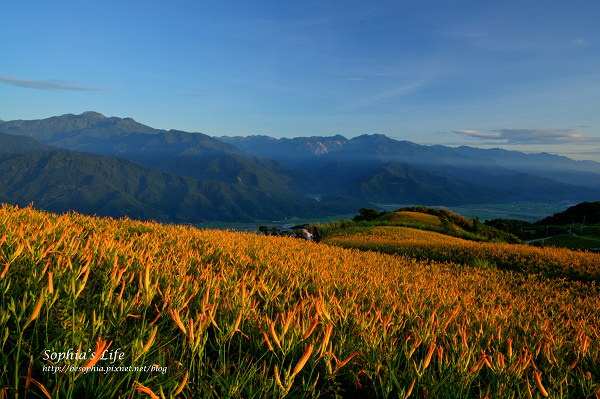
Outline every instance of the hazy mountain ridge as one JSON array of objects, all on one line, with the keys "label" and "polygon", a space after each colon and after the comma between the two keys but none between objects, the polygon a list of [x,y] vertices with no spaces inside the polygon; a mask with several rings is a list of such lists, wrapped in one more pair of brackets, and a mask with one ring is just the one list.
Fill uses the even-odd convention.
[{"label": "hazy mountain ridge", "polygon": [[[20,148],[24,150],[21,154],[0,154],[0,201],[25,205],[33,202],[35,206],[54,212],[63,212],[74,210],[81,213],[117,217],[127,216],[135,219],[186,222],[194,222],[219,220],[228,221],[251,221],[259,219],[267,220],[297,216],[302,217],[321,217],[336,214],[342,210],[346,213],[353,213],[358,205],[366,207],[367,203],[356,200],[351,201],[335,199],[319,202],[312,200],[290,198],[270,193],[256,188],[213,181],[201,181],[155,170],[128,160],[62,149],[39,151],[27,151],[24,143]],[[38,146],[31,138],[15,136],[27,143]],[[5,134],[0,134],[0,139],[4,138]]]},{"label": "hazy mountain ridge", "polygon": [[562,182],[595,188],[600,188],[600,162],[596,162],[587,160],[574,160],[567,157],[543,152],[534,154],[527,154],[522,152],[507,150],[499,148],[485,149],[463,146],[455,148],[437,145],[432,147],[464,155],[475,158],[485,158],[492,159],[501,166],[507,168],[520,172],[536,174],[545,177],[551,178]]},{"label": "hazy mountain ridge", "polygon": [[38,140],[25,136],[16,136],[0,133],[0,156],[6,157],[12,155],[17,155],[32,151],[41,151],[58,149],[58,147],[42,144]]},{"label": "hazy mountain ridge", "polygon": [[[167,131],[154,129],[136,122],[129,118],[122,119],[114,117],[106,118],[101,113],[87,112],[81,115],[69,114],[37,121],[12,121],[0,125],[0,131],[37,138],[47,144],[78,151],[85,151],[112,157],[124,158],[160,171],[177,174],[200,180],[212,180],[260,188],[279,195],[300,197],[307,192],[315,193],[321,189],[321,182],[305,173],[273,160],[265,159],[244,151],[233,145],[222,142],[202,133],[190,133],[174,130]],[[231,171],[222,166],[231,165]],[[227,159],[218,160],[221,156]],[[236,161],[232,163],[232,155]]]},{"label": "hazy mountain ridge", "polygon": [[[450,165],[461,168],[477,168],[480,174],[483,170],[493,170],[492,174],[504,174],[508,175],[515,172],[502,169],[491,160],[473,159],[462,155],[433,149],[410,142],[393,140],[383,135],[362,135],[349,140],[342,136],[326,137],[307,137],[291,139],[274,139],[262,136],[223,138],[218,138],[237,145],[244,149],[265,157],[271,157],[289,165],[293,165],[330,184],[334,183],[347,182],[358,177],[364,173],[390,162],[409,163],[428,170],[442,164],[446,169]],[[326,152],[315,151],[316,147],[327,148]],[[454,175],[453,178],[464,179],[461,175]],[[464,170],[465,176],[470,171]],[[268,143],[262,147],[261,143]]]},{"label": "hazy mountain ridge", "polygon": [[[23,135],[32,137],[47,144],[62,146],[72,137],[81,136],[99,137],[104,138],[125,135],[132,132],[149,133],[154,134],[160,131],[139,123],[130,118],[123,118],[112,117],[108,118],[101,114],[96,112],[88,111],[80,115],[67,114],[60,116],[56,116],[40,120],[19,120],[3,122],[0,123],[0,131],[10,134]],[[47,140],[53,140],[49,144]]]},{"label": "hazy mountain ridge", "polygon": [[[330,184],[347,183],[356,186],[350,182],[364,174],[391,162],[407,163],[448,178],[460,180],[509,192],[510,196],[501,196],[496,202],[503,202],[508,198],[517,201],[543,201],[571,199],[578,200],[592,200],[600,197],[600,174],[579,170],[562,169],[559,173],[570,178],[559,181],[551,177],[558,173],[553,165],[556,156],[552,156],[550,164],[546,169],[553,168],[555,172],[549,172],[537,177],[534,172],[524,167],[515,169],[510,169],[510,161],[481,156],[488,150],[473,149],[478,156],[469,156],[465,153],[470,147],[462,148],[462,152],[449,147],[439,146],[425,146],[406,141],[397,141],[382,135],[362,135],[349,140],[341,136],[335,136],[335,151],[320,153],[308,150],[308,144],[320,143],[326,145],[332,141],[330,137],[309,137],[292,139],[297,145],[297,149],[292,148],[290,139],[270,139],[265,136],[218,138],[228,142],[237,144],[246,149],[254,149],[260,141],[268,143],[268,148],[257,152],[263,156],[271,154],[284,163],[297,151],[303,154],[304,160],[298,167]],[[517,153],[522,158],[531,160],[527,162],[533,170],[544,170],[543,157],[527,157],[540,154],[531,154]],[[592,161],[583,162],[589,168],[597,167],[600,171],[600,163]],[[354,194],[359,198],[364,197],[355,190]],[[347,188],[341,191],[349,194],[351,189]],[[561,156],[572,163],[578,162]]]},{"label": "hazy mountain ridge", "polygon": [[506,202],[513,199],[517,196],[504,190],[494,189],[460,180],[452,179],[435,174],[421,168],[408,164],[396,162],[390,162],[380,167],[368,172],[344,185],[332,194],[337,195],[349,195],[353,193],[359,193],[358,198],[369,202],[382,203],[398,202],[428,205],[434,205],[442,203],[449,205],[457,205],[467,203],[490,203],[495,201]]},{"label": "hazy mountain ridge", "polygon": [[284,138],[278,139],[267,136],[231,137],[224,136],[215,138],[219,140],[236,146],[243,150],[265,158],[275,159],[287,165],[294,167],[298,167],[305,161],[311,158],[315,155],[321,155],[341,150],[349,140],[340,135],[329,137],[314,137]]},{"label": "hazy mountain ridge", "polygon": [[[600,197],[600,190],[585,183],[597,178],[600,186],[600,176],[588,170],[564,169],[561,173],[573,175],[572,183],[582,183],[578,186],[535,174],[529,168],[545,169],[545,157],[530,158],[528,154],[508,154],[528,161],[520,161],[523,170],[513,170],[502,152],[489,153],[478,149],[425,146],[376,134],[347,139],[340,135],[328,137],[304,137],[276,139],[266,136],[216,138],[200,133],[154,129],[128,118],[105,117],[93,111],[79,115],[70,114],[34,121],[0,122],[0,131],[13,135],[0,135],[2,166],[12,159],[11,169],[4,168],[0,180],[32,160],[18,155],[24,151],[56,151],[56,146],[81,151],[78,156],[55,153],[52,165],[64,164],[60,156],[78,160],[72,166],[46,178],[64,191],[48,189],[46,196],[24,188],[28,181],[40,187],[44,182],[24,173],[19,184],[15,179],[8,188],[0,190],[3,199],[14,201],[49,201],[58,197],[71,198],[57,203],[74,205],[76,199],[88,205],[98,198],[105,208],[89,205],[87,209],[109,209],[116,214],[119,207],[139,207],[143,219],[153,212],[173,221],[194,218],[231,220],[268,219],[294,216],[298,213],[321,215],[351,213],[369,201],[406,204],[449,205],[515,201],[596,200]],[[172,187],[172,194],[158,190],[146,195],[123,185],[128,176],[135,181],[146,178],[162,182],[159,187]],[[64,184],[61,179],[68,181],[67,174],[81,174],[79,184]],[[305,195],[323,193],[323,201],[319,203],[301,198]],[[94,191],[86,185],[82,176],[95,176]],[[593,171],[600,163],[589,161],[580,165]],[[135,162],[131,164],[116,163],[118,157]],[[561,159],[564,165],[572,165],[574,160]],[[174,211],[180,202],[186,211]],[[173,174],[169,178],[155,173]],[[116,186],[109,179],[122,182]],[[89,171],[100,167],[95,175]],[[193,207],[205,207],[200,212]],[[98,155],[106,158],[100,163]]]}]

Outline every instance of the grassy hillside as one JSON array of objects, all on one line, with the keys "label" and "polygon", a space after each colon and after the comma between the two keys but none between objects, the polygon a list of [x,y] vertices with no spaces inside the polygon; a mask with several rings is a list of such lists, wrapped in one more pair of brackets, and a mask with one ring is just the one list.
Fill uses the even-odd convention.
[{"label": "grassy hillside", "polygon": [[5,202],[22,205],[33,202],[36,206],[54,212],[66,212],[71,210],[91,215],[118,217],[126,216],[137,219],[170,222],[246,221],[282,219],[288,217],[321,217],[350,212],[366,204],[358,200],[334,198],[322,202],[300,198],[292,198],[239,184],[230,184],[214,181],[201,181],[152,169],[127,160],[61,149],[36,151],[38,147],[43,149],[47,147],[30,138],[22,136],[12,136],[0,133],[0,139],[8,141],[0,153],[0,199]]},{"label": "grassy hillside", "polygon": [[595,226],[591,227],[596,231],[592,234],[572,236],[574,235],[566,235],[562,234],[537,241],[532,245],[549,246],[578,250],[576,249],[582,250],[593,249],[597,252],[600,247],[600,226]]},{"label": "grassy hillside", "polygon": [[539,248],[523,244],[511,244],[491,242],[477,242],[434,232],[404,227],[382,226],[349,229],[323,238],[322,243],[349,248],[393,254],[406,255],[411,257],[441,261],[450,261],[491,268],[529,273],[539,273],[552,278],[564,278],[586,282],[600,282],[600,255],[587,252],[576,252],[568,249],[547,247]]},{"label": "grassy hillside", "polygon": [[404,212],[393,212],[379,217],[374,221],[379,221],[393,223],[399,223],[397,222],[416,224],[421,224],[430,226],[435,227],[441,227],[440,219],[436,216],[417,212],[412,212],[406,211]]},{"label": "grassy hillside", "polygon": [[393,212],[384,211],[380,212],[375,209],[361,208],[352,220],[340,220],[316,225],[322,237],[345,234],[349,231],[368,231],[372,228],[385,226],[406,227],[422,230],[431,231],[450,236],[475,241],[514,243],[524,243],[514,235],[483,224],[476,218],[468,219],[447,209],[438,209],[419,206],[417,207],[405,207]]},{"label": "grassy hillside", "polygon": [[[423,229],[432,229],[438,231],[444,231],[444,226],[439,216],[419,212],[403,211],[397,211],[395,212],[388,213],[373,220],[374,224],[383,223],[393,225],[401,225]],[[466,233],[466,230],[462,227],[455,225],[453,227],[456,233]]]},{"label": "grassy hillside", "polygon": [[[0,210],[0,254],[3,266],[0,282],[0,331],[4,331],[0,351],[0,390],[8,395],[72,398],[159,397],[253,398],[312,397],[332,398],[401,397],[477,398],[490,397],[526,398],[546,393],[555,398],[591,397],[598,391],[600,359],[600,297],[597,287],[564,280],[469,266],[453,262],[436,262],[304,242],[286,238],[85,217],[76,214],[56,215],[5,206]],[[91,353],[105,351],[106,358],[93,357]],[[80,356],[60,359],[73,351]],[[59,372],[48,371],[50,366],[60,368]]]}]

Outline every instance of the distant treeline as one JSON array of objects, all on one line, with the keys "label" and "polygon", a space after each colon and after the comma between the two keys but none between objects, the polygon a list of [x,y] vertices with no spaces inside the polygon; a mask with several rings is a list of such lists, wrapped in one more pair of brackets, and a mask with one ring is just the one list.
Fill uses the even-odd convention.
[{"label": "distant treeline", "polygon": [[573,223],[584,223],[584,217],[585,219],[585,224],[596,224],[600,223],[600,201],[594,202],[583,202],[571,207],[564,211],[559,213],[555,213],[553,216],[547,217],[539,221],[534,223],[534,225],[561,225]]},{"label": "distant treeline", "polygon": [[600,223],[600,201],[594,202],[583,202],[571,207],[564,211],[545,218],[539,221],[532,223],[520,220],[508,219],[494,219],[485,222],[485,225],[493,227],[496,229],[511,233],[523,240],[527,240],[562,234],[566,234],[564,225],[581,224],[589,225]]}]

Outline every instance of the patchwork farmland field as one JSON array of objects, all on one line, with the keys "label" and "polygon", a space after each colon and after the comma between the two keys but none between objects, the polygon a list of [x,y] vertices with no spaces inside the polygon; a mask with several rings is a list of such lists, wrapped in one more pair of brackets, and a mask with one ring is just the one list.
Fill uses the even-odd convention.
[{"label": "patchwork farmland field", "polygon": [[[543,248],[527,253],[518,245],[478,243],[472,245],[498,245],[484,250],[452,237],[440,238],[427,248],[421,240],[421,254],[410,254],[406,246],[392,254],[341,248],[361,241],[378,250],[401,247],[403,241],[418,242],[418,234],[402,228],[328,238],[333,245],[217,230],[198,230],[187,227],[69,215],[57,215],[3,205],[0,211],[0,254],[2,261],[0,312],[1,353],[0,390],[8,396],[79,398],[84,397],[210,397],[214,398],[349,397],[527,398],[531,397],[580,398],[597,396],[600,379],[600,295],[596,284],[599,255]],[[492,267],[491,261],[525,265],[517,271]],[[463,262],[461,254],[469,252],[486,264]],[[439,251],[449,258],[439,262],[426,257]],[[107,358],[92,357],[91,352],[105,353]]]}]

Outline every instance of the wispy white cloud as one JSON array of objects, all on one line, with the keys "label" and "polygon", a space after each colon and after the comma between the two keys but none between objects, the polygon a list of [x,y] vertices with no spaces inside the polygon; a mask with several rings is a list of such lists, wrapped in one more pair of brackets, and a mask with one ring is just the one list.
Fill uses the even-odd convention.
[{"label": "wispy white cloud", "polygon": [[586,40],[579,38],[572,40],[572,43],[577,46],[582,46],[589,45],[589,44]]},{"label": "wispy white cloud", "polygon": [[453,130],[454,133],[460,134],[471,137],[482,138],[489,138],[494,139],[501,138],[501,135],[498,133],[489,133],[480,131],[470,130]]},{"label": "wispy white cloud", "polygon": [[352,104],[351,103],[351,107],[362,106],[367,106],[380,101],[403,96],[412,93],[416,91],[424,85],[421,81],[412,83],[396,87],[392,89],[383,91],[373,95],[364,98]]},{"label": "wispy white cloud", "polygon": [[[422,89],[427,79],[422,79],[395,86],[385,88],[380,85],[376,85],[375,89],[368,85],[366,86],[370,93],[364,94],[365,90],[358,92],[358,94],[351,96],[346,95],[339,97],[339,104],[334,108],[336,112],[342,112],[344,113],[351,112],[356,115],[369,111],[362,109],[372,107],[390,107],[397,101],[403,97],[409,95]],[[364,84],[356,85],[350,84],[346,87],[351,87],[356,88],[360,86],[361,90],[365,88]]]},{"label": "wispy white cloud", "polygon": [[600,155],[600,150],[596,151],[581,151],[577,152],[569,151],[559,151],[555,152],[556,154],[569,155]]},{"label": "wispy white cloud", "polygon": [[58,79],[47,81],[41,81],[24,79],[8,76],[0,76],[0,83],[20,87],[40,90],[55,91],[61,90],[82,91],[109,92],[113,90],[109,88],[87,87],[73,85],[71,81]]},{"label": "wispy white cloud", "polygon": [[557,144],[600,144],[600,137],[583,134],[579,132],[582,128],[564,129],[551,129],[547,128],[531,129],[506,129],[493,130],[489,132],[485,131],[467,130],[453,130],[454,133],[477,139],[484,139],[496,141],[502,141],[506,144],[534,144],[538,145]]}]

